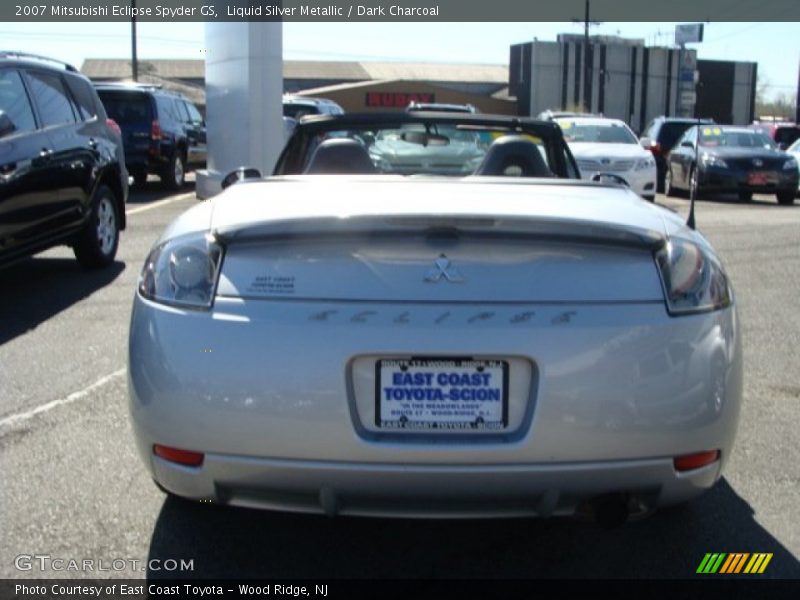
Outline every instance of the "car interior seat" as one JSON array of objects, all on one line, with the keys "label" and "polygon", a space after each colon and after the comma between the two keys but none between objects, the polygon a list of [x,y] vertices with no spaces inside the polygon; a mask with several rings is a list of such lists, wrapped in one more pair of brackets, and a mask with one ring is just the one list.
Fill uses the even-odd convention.
[{"label": "car interior seat", "polygon": [[495,140],[488,149],[481,164],[475,171],[475,175],[492,176],[553,177],[552,173],[546,164],[537,146],[531,141],[520,135],[506,135]]},{"label": "car interior seat", "polygon": [[314,151],[304,172],[308,174],[373,174],[377,172],[366,148],[359,142],[351,138],[324,139]]}]

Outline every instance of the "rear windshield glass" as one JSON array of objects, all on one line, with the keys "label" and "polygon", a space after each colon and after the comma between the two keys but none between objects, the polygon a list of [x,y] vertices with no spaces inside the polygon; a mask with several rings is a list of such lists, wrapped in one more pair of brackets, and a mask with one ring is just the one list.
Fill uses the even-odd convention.
[{"label": "rear windshield glass", "polygon": [[283,104],[283,116],[293,118],[298,120],[305,115],[310,115],[319,114],[319,110],[315,105],[307,104]]},{"label": "rear windshield glass", "polygon": [[[489,126],[474,126],[456,123],[417,122],[388,126],[367,126],[357,129],[345,128],[338,130],[333,127],[309,139],[298,168],[300,172],[319,174],[346,173],[412,175],[463,176],[474,174],[537,177],[553,177],[555,168],[552,163],[557,147],[534,135],[515,132]],[[504,143],[498,144],[499,139],[505,139]],[[494,147],[489,158],[489,149]]]},{"label": "rear windshield glass", "polygon": [[125,123],[144,122],[149,124],[152,119],[150,103],[149,99],[146,95],[137,93],[127,94],[109,93],[100,91],[99,95],[109,117],[121,124]]}]

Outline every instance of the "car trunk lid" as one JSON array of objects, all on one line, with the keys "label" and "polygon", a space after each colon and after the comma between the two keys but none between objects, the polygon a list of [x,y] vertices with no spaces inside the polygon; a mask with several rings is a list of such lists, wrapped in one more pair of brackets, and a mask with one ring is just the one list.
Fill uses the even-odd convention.
[{"label": "car trunk lid", "polygon": [[349,301],[522,303],[537,302],[659,302],[663,296],[652,253],[664,243],[663,222],[657,214],[627,192],[595,186],[525,185],[472,180],[472,185],[461,182],[374,182],[325,178],[235,185],[232,193],[215,201],[211,230],[227,247],[217,295],[261,299],[307,299]]}]

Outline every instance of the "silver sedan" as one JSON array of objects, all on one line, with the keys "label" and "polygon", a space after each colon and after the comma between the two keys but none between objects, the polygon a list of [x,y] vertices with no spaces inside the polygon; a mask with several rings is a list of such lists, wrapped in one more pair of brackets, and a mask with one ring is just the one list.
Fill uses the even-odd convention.
[{"label": "silver sedan", "polygon": [[[156,243],[144,265],[134,303],[129,346],[130,409],[139,452],[157,484],[171,494],[221,504],[344,515],[481,517],[589,513],[608,522],[687,500],[715,485],[732,450],[743,393],[740,332],[731,285],[712,247],[676,215],[642,200],[628,188],[573,180],[578,171],[556,125],[470,115],[450,117],[447,124],[473,131],[489,141],[483,163],[471,177],[381,175],[367,163],[376,115],[359,120],[347,115],[299,124],[272,178],[242,181],[179,217]],[[335,161],[319,158],[321,131],[335,130],[328,145],[368,172],[326,175],[314,170],[317,159],[327,171]],[[551,175],[512,177],[533,168],[524,161],[544,161]],[[424,113],[395,117],[430,126]],[[507,168],[517,152],[520,166]]]}]

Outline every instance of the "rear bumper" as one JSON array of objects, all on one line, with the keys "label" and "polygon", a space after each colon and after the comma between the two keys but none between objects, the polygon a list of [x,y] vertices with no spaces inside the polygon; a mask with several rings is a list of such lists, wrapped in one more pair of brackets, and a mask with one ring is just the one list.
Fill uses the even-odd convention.
[{"label": "rear bumper", "polygon": [[152,475],[164,489],[186,498],[244,507],[334,515],[432,518],[439,517],[498,517],[572,515],[584,503],[610,493],[621,493],[635,500],[640,510],[649,510],[689,500],[713,486],[720,474],[720,462],[681,475],[674,471],[671,459],[542,465],[438,466],[324,462],[258,459],[213,454],[207,455],[201,468],[182,467],[156,457],[152,458]]},{"label": "rear bumper", "polygon": [[[738,326],[734,309],[673,319],[661,304],[492,306],[450,306],[448,319],[436,324],[441,308],[426,305],[374,303],[337,304],[331,312],[324,302],[218,299],[210,312],[186,311],[154,304],[137,296],[132,317],[129,353],[129,385],[132,422],[140,454],[158,484],[178,495],[236,505],[338,514],[404,516],[479,516],[567,514],[583,501],[608,492],[630,493],[652,508],[686,500],[713,485],[732,450],[741,402],[742,368]],[[367,431],[374,382],[368,378],[370,357],[420,354],[520,357],[509,396],[519,416],[513,431],[477,438],[393,434]],[[675,456],[719,448],[722,461],[688,474],[676,474],[671,461]],[[154,443],[206,454],[202,467],[182,467],[153,456]],[[492,309],[492,320],[469,320]]]},{"label": "rear bumper", "polygon": [[145,153],[138,153],[131,155],[126,152],[126,166],[129,173],[140,172],[145,171],[149,173],[156,173],[162,166],[162,162],[160,158],[154,158]]},{"label": "rear bumper", "polygon": [[157,174],[170,165],[170,159],[176,147],[171,144],[150,142],[147,148],[125,149],[125,156],[127,169],[129,173],[144,172]]}]

